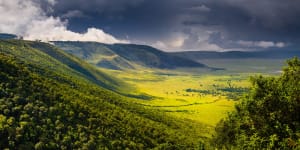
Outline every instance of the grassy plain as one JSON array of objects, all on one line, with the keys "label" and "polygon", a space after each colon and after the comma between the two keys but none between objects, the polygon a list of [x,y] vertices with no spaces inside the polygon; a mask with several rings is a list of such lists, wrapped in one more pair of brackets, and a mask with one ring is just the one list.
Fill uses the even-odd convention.
[{"label": "grassy plain", "polygon": [[203,69],[189,69],[183,68],[175,70],[163,70],[142,68],[137,70],[124,70],[126,71],[104,70],[113,76],[127,82],[138,90],[131,94],[139,94],[150,95],[151,99],[136,101],[141,105],[162,111],[177,118],[186,120],[206,126],[207,130],[200,130],[206,132],[201,134],[209,138],[214,131],[214,126],[231,111],[234,109],[234,106],[243,95],[245,93],[249,90],[250,84],[249,77],[260,74],[269,75],[274,75],[278,74],[277,70],[280,70],[283,64],[281,60],[205,60],[204,62],[211,66],[225,69],[226,70],[211,71]]},{"label": "grassy plain", "polygon": [[[194,73],[156,70],[145,70],[141,71],[110,71],[111,74],[118,78],[123,80],[137,88],[139,93],[153,96],[151,100],[147,100],[139,101],[139,103],[145,106],[159,109],[180,118],[186,119],[190,119],[197,122],[206,124],[209,126],[213,126],[230,111],[233,110],[235,99],[230,98],[231,92],[225,91],[223,90],[230,87],[235,88],[247,88],[249,84],[247,75],[230,75],[204,74],[198,75]],[[233,93],[237,95],[239,94],[241,93]]]}]

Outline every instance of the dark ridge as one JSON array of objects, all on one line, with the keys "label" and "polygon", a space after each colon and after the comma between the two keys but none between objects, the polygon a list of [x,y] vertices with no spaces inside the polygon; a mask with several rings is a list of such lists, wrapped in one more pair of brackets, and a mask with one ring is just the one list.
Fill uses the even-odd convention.
[{"label": "dark ridge", "polygon": [[206,51],[198,51],[180,52],[176,52],[172,53],[173,56],[177,56],[187,58],[194,60],[209,59],[241,59],[252,58],[281,59],[286,59],[291,58],[295,56],[300,56],[300,51],[298,50],[284,50],[272,49],[274,50],[268,49],[270,50],[252,51],[234,51],[222,52],[218,52],[212,51],[214,52]]},{"label": "dark ridge", "polygon": [[128,60],[136,62],[139,64],[149,67],[165,69],[174,69],[178,67],[206,67],[205,65],[191,60],[175,56],[168,55],[170,54],[159,50],[149,46],[144,45],[128,44],[114,44],[112,45],[108,45],[108,47],[121,56]]},{"label": "dark ridge", "polygon": [[0,33],[0,39],[15,39],[18,37],[16,35],[4,33]]}]

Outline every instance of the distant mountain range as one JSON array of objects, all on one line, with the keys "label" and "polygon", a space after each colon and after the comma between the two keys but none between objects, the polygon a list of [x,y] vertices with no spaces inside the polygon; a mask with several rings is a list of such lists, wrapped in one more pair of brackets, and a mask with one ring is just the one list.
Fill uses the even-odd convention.
[{"label": "distant mountain range", "polygon": [[172,55],[169,53],[164,52],[149,46],[144,45],[126,44],[107,44],[92,42],[67,42],[57,41],[52,43],[69,53],[74,55],[84,60],[97,66],[112,69],[118,70],[123,69],[132,69],[136,68],[140,66],[144,67],[166,69],[173,69],[183,67],[208,67],[205,65],[183,57]]},{"label": "distant mountain range", "polygon": [[17,38],[17,36],[12,34],[2,33],[0,33],[0,39],[13,39]]},{"label": "distant mountain range", "polygon": [[[83,60],[98,67],[106,68],[115,70],[132,69],[137,69],[140,67],[152,68],[167,69],[172,69],[188,67],[195,67],[213,69],[217,68],[212,68],[202,63],[201,64],[201,60],[214,59],[249,59],[253,58],[264,59],[286,59],[297,56],[300,57],[300,50],[282,50],[276,49],[272,50],[246,51],[229,51],[225,52],[207,51],[202,51],[164,52],[160,50],[147,45],[125,44],[106,44],[94,42],[66,41],[53,41],[52,43],[56,46],[60,48],[70,54],[74,55]],[[16,35],[8,34],[0,34],[0,39],[14,39],[18,37]]]},{"label": "distant mountain range", "polygon": [[300,57],[300,50],[263,50],[261,51],[232,51],[224,52],[204,51],[198,51],[180,52],[176,52],[172,53],[172,55],[198,61],[201,61],[201,59],[240,59],[253,58],[272,59],[286,59],[297,56]]}]

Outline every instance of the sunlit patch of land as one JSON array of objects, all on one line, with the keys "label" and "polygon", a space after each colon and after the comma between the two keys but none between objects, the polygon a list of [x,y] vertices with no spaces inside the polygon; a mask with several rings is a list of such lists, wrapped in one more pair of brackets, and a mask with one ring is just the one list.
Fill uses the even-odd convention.
[{"label": "sunlit patch of land", "polygon": [[229,74],[220,75],[216,74],[199,74],[191,72],[187,73],[187,72],[159,70],[143,70],[141,71],[109,71],[110,74],[118,78],[123,80],[132,85],[138,90],[136,94],[141,93],[152,96],[152,100],[145,100],[137,101],[143,106],[162,110],[167,113],[183,119],[188,119],[211,126],[215,126],[218,121],[227,115],[227,113],[233,110],[236,100],[243,95],[244,92],[247,91],[250,84],[248,79],[248,75],[238,74],[233,75]]},{"label": "sunlit patch of land", "polygon": [[[210,138],[214,132],[214,128],[219,121],[227,116],[228,113],[234,110],[234,106],[250,89],[250,76],[260,75],[261,74],[269,76],[278,75],[275,71],[280,69],[282,66],[278,63],[272,66],[273,62],[269,60],[259,60],[255,61],[248,60],[238,63],[240,60],[227,60],[209,61],[205,61],[211,66],[216,67],[222,63],[221,68],[226,68],[226,70],[220,70],[214,71],[201,68],[179,68],[175,70],[163,70],[157,69],[141,68],[134,70],[103,70],[113,76],[124,81],[135,88],[137,90],[130,93],[133,95],[144,95],[147,97],[151,97],[141,100],[136,100],[135,102],[145,107],[158,110],[182,120],[184,120],[191,123],[191,129],[205,138]],[[261,68],[255,68],[255,66],[259,66]]]}]

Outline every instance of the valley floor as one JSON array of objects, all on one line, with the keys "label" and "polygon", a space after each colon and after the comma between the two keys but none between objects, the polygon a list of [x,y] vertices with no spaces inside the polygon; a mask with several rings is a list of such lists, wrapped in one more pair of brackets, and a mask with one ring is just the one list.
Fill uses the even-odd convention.
[{"label": "valley floor", "polygon": [[135,101],[139,104],[153,109],[157,109],[180,119],[188,120],[195,123],[195,125],[200,124],[206,126],[206,130],[202,130],[199,132],[206,132],[200,134],[209,138],[214,130],[214,126],[231,111],[234,109],[234,105],[239,95],[243,95],[239,92],[231,91],[225,91],[231,86],[232,90],[235,90],[239,88],[245,89],[249,86],[248,77],[247,75],[197,75],[193,73],[188,73],[169,71],[155,70],[145,70],[143,71],[108,71],[109,73],[118,78],[123,80],[132,85],[138,90],[135,94],[141,94],[152,97],[151,99],[139,100]]},{"label": "valley floor", "polygon": [[[206,60],[205,62],[215,66],[222,64],[222,67],[227,68],[226,70],[215,71],[211,71],[200,69],[189,69],[167,70],[148,69],[132,70],[121,71],[109,70],[103,70],[106,72],[128,83],[138,90],[131,94],[136,95],[142,95],[147,98],[143,100],[138,100],[135,102],[146,107],[162,111],[177,118],[192,122],[197,126],[199,124],[207,129],[196,131],[208,138],[213,134],[215,125],[230,112],[234,110],[234,106],[243,95],[245,92],[249,91],[250,83],[249,77],[261,74],[267,75],[268,74],[274,75],[276,69],[280,70],[281,66],[281,61],[276,60],[278,65],[273,65],[273,68],[270,68],[266,65],[271,65],[272,62],[261,60],[246,60],[243,64],[244,67],[237,65],[239,60],[226,60],[210,61]],[[270,70],[264,70],[260,68],[267,68]],[[257,66],[256,68],[250,67],[252,66]],[[265,64],[260,66],[259,63]],[[247,67],[251,68],[246,71]]]}]

